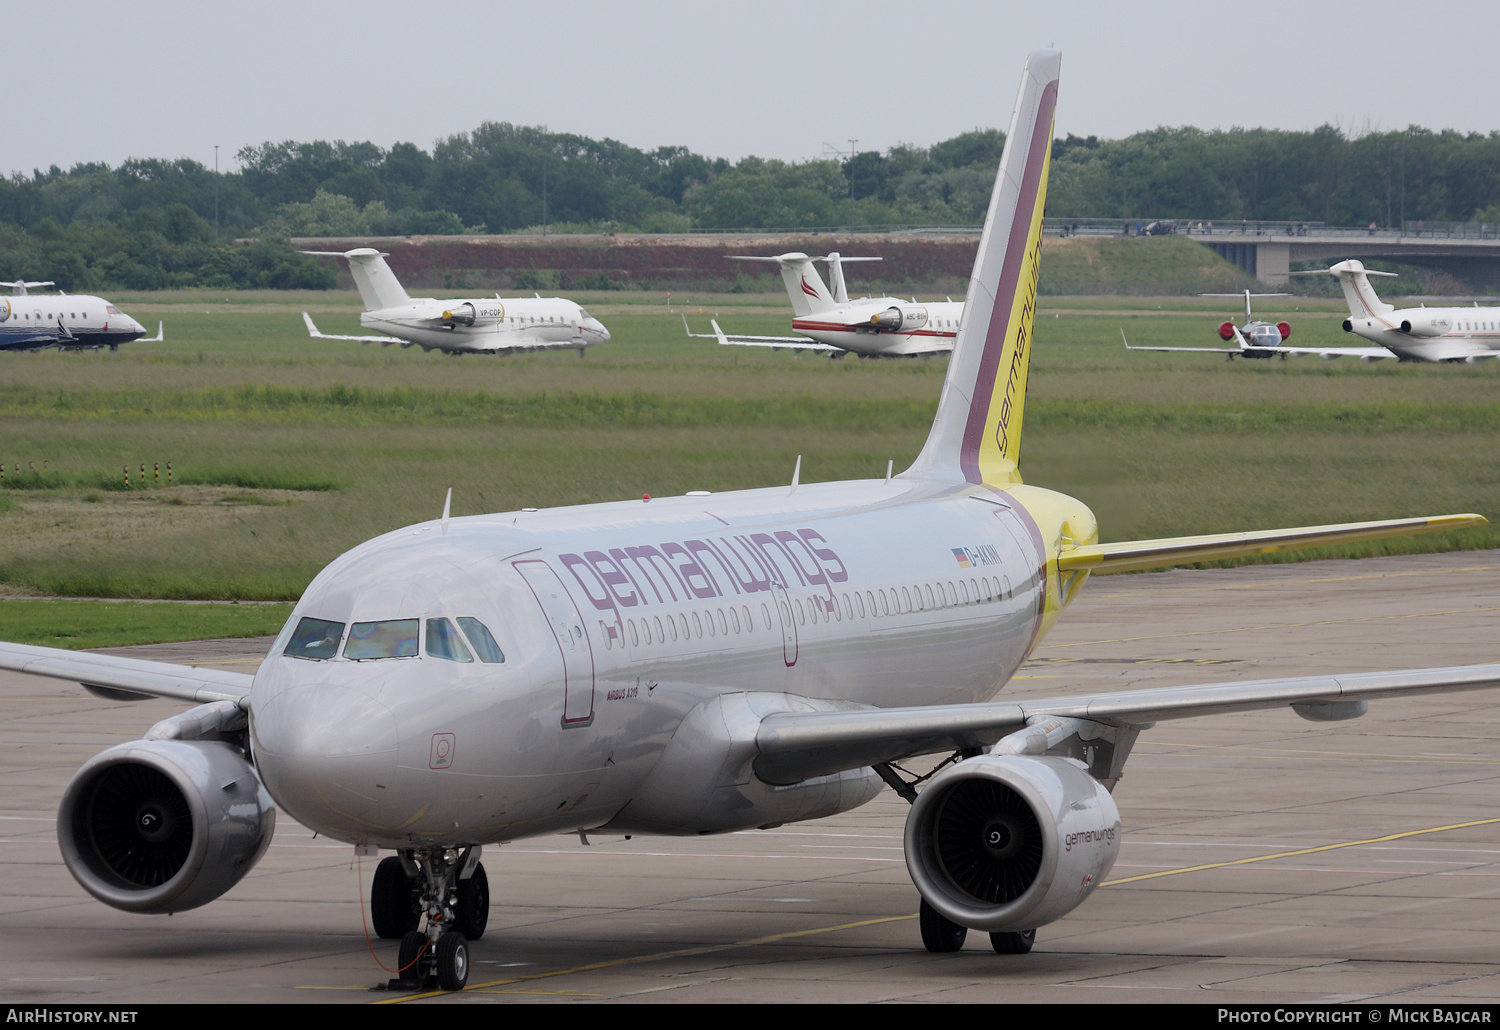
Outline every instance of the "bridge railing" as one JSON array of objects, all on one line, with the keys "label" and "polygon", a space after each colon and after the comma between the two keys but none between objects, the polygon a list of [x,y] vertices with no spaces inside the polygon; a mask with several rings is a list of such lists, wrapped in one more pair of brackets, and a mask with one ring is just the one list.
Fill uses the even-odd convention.
[{"label": "bridge railing", "polygon": [[1056,236],[1135,236],[1169,234],[1246,238],[1246,242],[1266,241],[1270,238],[1318,237],[1323,238],[1406,238],[1500,240],[1500,222],[1461,222],[1410,220],[1402,226],[1330,226],[1318,221],[1173,219],[1141,218],[1121,219],[1075,218],[1044,218],[1044,234]]}]

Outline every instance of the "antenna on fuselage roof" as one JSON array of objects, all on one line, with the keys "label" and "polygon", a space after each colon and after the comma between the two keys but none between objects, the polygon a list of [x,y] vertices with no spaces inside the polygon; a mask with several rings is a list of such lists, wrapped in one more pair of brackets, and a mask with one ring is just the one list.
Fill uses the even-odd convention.
[{"label": "antenna on fuselage roof", "polygon": [[440,534],[445,536],[450,514],[451,506],[452,488],[450,487],[447,491],[440,520],[441,525]]},{"label": "antenna on fuselage roof", "polygon": [[792,479],[788,496],[791,496],[796,490],[799,484],[800,478],[800,469],[802,456],[799,454],[796,460]]}]

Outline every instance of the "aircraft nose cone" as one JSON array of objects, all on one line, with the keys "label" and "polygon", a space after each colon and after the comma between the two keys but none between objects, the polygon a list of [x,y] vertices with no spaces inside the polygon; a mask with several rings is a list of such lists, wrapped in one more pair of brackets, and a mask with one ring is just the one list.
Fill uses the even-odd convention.
[{"label": "aircraft nose cone", "polygon": [[588,329],[599,337],[600,342],[605,342],[609,340],[611,335],[607,329],[598,320],[590,318],[585,324]]},{"label": "aircraft nose cone", "polygon": [[263,781],[278,805],[307,826],[340,836],[359,835],[373,823],[377,825],[385,791],[393,781],[399,740],[396,718],[389,708],[355,690],[330,684],[312,684],[289,687],[253,709],[252,728],[255,756]]}]

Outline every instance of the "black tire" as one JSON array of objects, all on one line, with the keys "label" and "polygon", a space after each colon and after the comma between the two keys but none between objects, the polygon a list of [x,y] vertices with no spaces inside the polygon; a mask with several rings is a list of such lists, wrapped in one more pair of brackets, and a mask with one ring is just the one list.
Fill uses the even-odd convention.
[{"label": "black tire", "polygon": [[1016,955],[1029,953],[1034,945],[1036,934],[1036,929],[1027,931],[1015,932],[993,932],[989,935],[993,949],[998,954],[1005,954]]},{"label": "black tire", "polygon": [[378,864],[371,887],[371,917],[375,932],[382,939],[398,939],[419,927],[420,915],[414,882],[407,877],[399,857],[391,856],[384,859]]},{"label": "black tire", "polygon": [[398,956],[397,979],[420,984],[424,978],[422,970],[424,964],[427,956],[423,954],[423,949],[427,946],[428,938],[425,934],[416,931],[412,931],[405,934],[402,938]]},{"label": "black tire", "polygon": [[967,935],[967,928],[948,919],[931,907],[926,900],[922,899],[919,911],[919,922],[923,943],[928,951],[936,953],[949,953],[961,950]]},{"label": "black tire", "polygon": [[448,931],[438,939],[436,959],[436,969],[439,988],[445,991],[460,991],[466,986],[469,970],[469,954],[465,937],[457,931]]},{"label": "black tire", "polygon": [[486,875],[483,865],[479,862],[469,880],[459,880],[457,886],[457,902],[455,916],[457,930],[469,941],[482,939],[487,923],[490,905],[490,897]]}]

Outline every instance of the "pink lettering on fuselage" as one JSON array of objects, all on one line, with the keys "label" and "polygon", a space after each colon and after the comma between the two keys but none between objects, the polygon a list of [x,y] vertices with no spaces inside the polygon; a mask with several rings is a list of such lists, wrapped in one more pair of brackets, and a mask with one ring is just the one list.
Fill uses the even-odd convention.
[{"label": "pink lettering on fuselage", "polygon": [[820,533],[810,529],[680,541],[560,554],[558,559],[579,584],[585,597],[597,610],[613,612],[618,619],[621,608],[687,603],[693,600],[749,594],[772,590],[814,586],[832,596],[832,584],[848,581],[847,568]]}]

